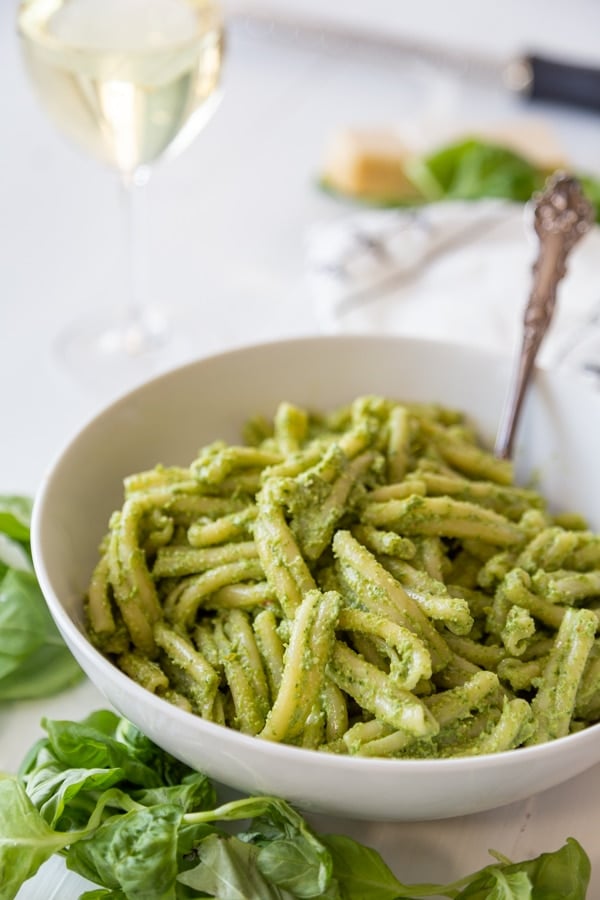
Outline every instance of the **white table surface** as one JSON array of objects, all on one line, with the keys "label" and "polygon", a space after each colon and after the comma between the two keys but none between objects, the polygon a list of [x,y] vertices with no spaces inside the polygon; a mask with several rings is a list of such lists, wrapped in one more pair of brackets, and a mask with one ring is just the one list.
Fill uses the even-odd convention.
[{"label": "white table surface", "polygon": [[[181,340],[158,364],[157,370],[195,356],[253,340],[315,332],[317,323],[304,280],[304,239],[310,224],[339,216],[344,208],[318,190],[315,183],[326,137],[338,124],[395,123],[435,118],[486,122],[518,118],[534,111],[509,95],[475,83],[468,85],[423,66],[387,61],[369,53],[350,56],[318,45],[233,33],[230,38],[222,105],[204,133],[180,158],[156,170],[148,197],[150,251],[148,278],[152,300],[169,305]],[[15,0],[2,0],[0,7],[0,105],[3,127],[0,155],[0,375],[2,406],[0,437],[0,493],[34,493],[48,465],[71,434],[100,407],[130,385],[107,378],[100,382],[73,378],[55,353],[56,336],[82,312],[115,302],[124,264],[119,244],[117,191],[112,176],[81,156],[54,133],[39,110],[21,71],[13,22]],[[600,775],[599,767],[553,790],[499,810],[442,822],[389,825],[319,820],[322,827],[344,831],[378,847],[403,881],[448,880],[486,864],[491,846],[516,859],[558,847],[570,834],[581,841],[593,861],[591,898],[600,897]],[[564,3],[506,4],[514,26],[495,29],[495,45],[473,2],[459,4],[460,16],[473,15],[467,36],[449,19],[444,30],[445,2],[419,4],[420,14],[408,21],[395,0],[381,0],[371,6],[384,30],[463,45],[502,57],[530,44],[557,49],[556,25],[562,15],[565,50],[590,58],[596,50],[589,34],[600,24],[597,3],[571,2],[567,19]],[[52,700],[0,707],[0,768],[13,772],[32,741],[40,734],[40,716],[78,718],[104,702],[92,685],[85,684]],[[575,165],[600,174],[600,116],[545,105],[534,112],[548,118]],[[330,4],[329,17],[364,25],[364,3]],[[289,4],[294,13],[323,14],[323,3]],[[546,30],[533,28],[542,7],[548,13]],[[523,12],[522,33],[518,26],[518,9]]]}]

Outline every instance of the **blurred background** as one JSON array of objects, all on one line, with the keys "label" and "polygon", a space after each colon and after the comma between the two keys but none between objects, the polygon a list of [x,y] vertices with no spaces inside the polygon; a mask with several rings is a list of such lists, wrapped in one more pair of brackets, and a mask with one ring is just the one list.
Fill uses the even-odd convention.
[{"label": "blurred background", "polygon": [[[146,215],[149,249],[146,284],[150,300],[168,305],[178,339],[155,365],[158,369],[202,353],[247,341],[316,331],[319,327],[306,281],[306,239],[312,226],[346,216],[354,207],[320,189],[326,144],[341,127],[393,128],[406,136],[443,134],[466,127],[514,123],[533,118],[544,125],[544,141],[575,168],[600,175],[600,112],[546,102],[530,102],[508,89],[502,79],[507,63],[527,52],[549,53],[560,59],[600,66],[600,5],[592,0],[509,0],[497,5],[467,0],[424,0],[412,5],[389,0],[329,0],[256,0],[223,4],[228,32],[220,108],[201,134],[181,156],[155,170],[149,185]],[[2,354],[0,372],[7,393],[4,404],[9,420],[34,413],[52,446],[62,443],[63,434],[98,404],[130,385],[119,379],[74,379],[61,365],[55,342],[67,323],[84,310],[118,303],[125,263],[115,176],[66,142],[41,111],[23,72],[15,26],[17,0],[4,0],[0,6],[0,103],[3,125],[0,174],[0,269]],[[37,482],[41,467],[26,447],[13,450],[9,465],[13,488]],[[68,398],[59,409],[55,397]]]},{"label": "blurred background", "polygon": [[594,0],[578,0],[569,4],[556,0],[506,0],[501,5],[478,3],[473,0],[456,0],[451,5],[439,0],[423,0],[417,4],[404,4],[390,0],[373,0],[368,4],[354,0],[267,0],[263,2],[240,1],[230,6],[237,11],[259,11],[266,16],[293,16],[298,19],[330,25],[341,24],[388,36],[392,34],[402,38],[428,42],[443,47],[451,45],[466,51],[496,55],[500,58],[532,49],[571,56],[592,62],[600,60],[596,29],[600,21],[600,11]]}]

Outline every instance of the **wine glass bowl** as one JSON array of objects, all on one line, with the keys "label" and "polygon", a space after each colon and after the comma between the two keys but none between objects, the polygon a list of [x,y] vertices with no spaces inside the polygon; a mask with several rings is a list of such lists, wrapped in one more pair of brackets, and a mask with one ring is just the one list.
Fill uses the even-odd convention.
[{"label": "wine glass bowl", "polygon": [[[125,0],[107,0],[58,0],[51,4],[28,0],[22,5],[19,21],[25,63],[42,104],[51,119],[79,148],[128,177],[167,154],[172,155],[188,145],[212,112],[215,103],[222,57],[222,30],[215,6],[206,0]],[[136,13],[129,20],[127,10]]]},{"label": "wine glass bowl", "polygon": [[73,326],[63,337],[62,348],[77,368],[109,359],[112,367],[121,358],[139,356],[164,344],[168,337],[167,315],[150,314],[142,288],[145,261],[142,244],[143,217],[137,205],[155,164],[183,152],[211,117],[220,99],[220,77],[223,54],[223,25],[215,0],[22,0],[18,16],[18,27],[25,67],[39,100],[49,119],[73,145],[118,174],[124,200],[129,271],[126,300],[118,316],[103,312]]}]

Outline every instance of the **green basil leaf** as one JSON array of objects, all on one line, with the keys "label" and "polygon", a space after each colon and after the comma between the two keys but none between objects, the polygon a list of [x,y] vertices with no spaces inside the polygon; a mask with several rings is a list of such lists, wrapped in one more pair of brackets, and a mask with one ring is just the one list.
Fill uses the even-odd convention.
[{"label": "green basil leaf", "polygon": [[200,861],[197,866],[179,875],[177,881],[218,900],[286,900],[295,896],[282,891],[271,883],[261,872],[257,865],[258,847],[244,842],[232,835],[212,835],[204,840],[199,846],[197,852]]},{"label": "green basil leaf", "polygon": [[184,813],[209,809],[214,806],[216,793],[213,785],[208,777],[200,773],[187,776],[181,784],[171,785],[161,785],[157,787],[132,791],[132,797],[139,803],[145,806],[151,806],[159,804],[178,805]]},{"label": "green basil leaf", "polygon": [[533,895],[531,882],[524,871],[508,872],[497,867],[490,867],[485,876],[478,878],[456,896],[456,900],[532,900]]},{"label": "green basil leaf", "polygon": [[29,549],[21,543],[0,532],[0,579],[8,569],[15,569],[21,571],[33,572],[33,568]]},{"label": "green basil leaf", "polygon": [[49,696],[81,680],[83,673],[63,641],[50,614],[34,574],[29,572],[10,569],[0,583],[0,700],[15,700]]},{"label": "green basil leaf", "polygon": [[504,147],[472,139],[468,139],[446,146],[423,159],[421,163],[445,199],[478,199],[484,197],[497,197],[525,203],[538,190],[544,186],[547,174],[516,153]]},{"label": "green basil leaf", "polygon": [[[122,780],[122,769],[72,769],[62,770],[59,765],[38,768],[26,781],[27,793],[34,804],[51,827],[64,830],[82,827],[88,820],[96,804],[96,794],[115,786]],[[67,807],[76,809],[76,819],[70,813],[65,822],[65,811]],[[91,791],[94,795],[87,800],[81,795]],[[77,797],[77,804],[72,803]]]},{"label": "green basil leaf", "polygon": [[122,890],[125,895],[150,900],[176,900],[177,860],[176,856],[177,836],[182,814],[179,808],[167,805],[145,808],[107,819],[90,837],[69,847],[67,854],[67,866],[87,878],[113,890]]},{"label": "green basil leaf", "polygon": [[184,872],[194,867],[197,863],[198,858],[197,851],[198,846],[210,835],[223,833],[216,827],[206,823],[190,825],[183,820],[179,830],[177,844],[177,854],[179,862],[179,871]]},{"label": "green basil leaf", "polygon": [[91,752],[98,755],[98,763],[113,759],[116,766],[124,767],[125,761],[129,764],[126,771],[128,779],[140,787],[156,787],[160,785],[179,784],[189,776],[194,774],[194,770],[155,744],[132,723],[106,710],[100,710],[92,713],[80,722],[61,722],[54,720],[48,732],[48,738],[56,754],[67,764],[79,765],[83,762],[80,753],[81,744],[88,748],[88,742],[92,741]]},{"label": "green basil leaf", "polygon": [[325,857],[322,851],[318,851],[313,844],[293,837],[272,840],[259,848],[256,863],[260,871],[270,882],[300,898],[310,898],[321,897],[329,884],[331,876],[331,866],[330,859]]},{"label": "green basil leaf", "polygon": [[[261,850],[257,857],[257,863],[263,875],[283,889],[289,891],[293,885],[295,891],[302,890],[297,896],[305,898],[321,896],[327,889],[331,881],[332,863],[329,851],[314,833],[301,815],[282,799],[265,796],[244,798],[224,805],[206,813],[195,813],[187,817],[189,821],[231,821],[252,818],[250,829],[241,838],[267,848],[272,843],[277,844],[282,853],[274,848]],[[295,851],[291,851],[290,844],[295,844]]]},{"label": "green basil leaf", "polygon": [[[92,712],[78,723],[70,723],[79,725],[82,727],[90,727],[101,733],[111,737],[116,737],[121,727],[122,720],[114,711],[103,709],[92,711]],[[118,738],[124,743],[127,743],[122,738]]]},{"label": "green basil leaf", "polygon": [[[530,900],[585,900],[591,872],[591,868],[589,858],[579,843],[573,838],[568,838],[565,844],[556,851],[544,853],[533,859],[512,863],[501,862],[487,866],[475,873],[440,889],[438,893],[460,900],[489,900],[489,896],[505,898],[502,893],[491,894],[492,890],[499,891],[501,883],[498,873],[502,875],[508,885],[516,885],[515,891],[524,891],[524,875],[531,886]],[[518,900],[529,895],[517,893],[513,895]],[[521,876],[521,882],[514,880],[517,875]],[[513,900],[513,896],[509,893],[505,895]]]},{"label": "green basil leaf", "polygon": [[325,835],[320,838],[330,851],[333,862],[333,874],[340,886],[344,900],[395,900],[402,897],[409,897],[409,888],[398,881],[377,851],[359,843],[348,837],[340,835]]},{"label": "green basil leaf", "polygon": [[532,900],[584,900],[591,876],[591,864],[588,856],[578,841],[570,837],[563,846],[556,851],[543,853],[534,859],[507,866],[504,872],[524,871],[530,879],[533,887]]},{"label": "green basil leaf", "polygon": [[13,495],[0,495],[0,531],[12,538],[24,544],[30,541],[30,527],[32,507],[32,501],[29,497]]},{"label": "green basil leaf", "polygon": [[36,650],[21,662],[20,666],[0,681],[0,700],[17,700],[39,698],[57,693],[81,681],[84,676],[78,664],[66,646],[47,644]]},{"label": "green basil leaf", "polygon": [[0,652],[0,689],[2,685],[2,680],[16,670],[22,665],[24,658],[13,655]]},{"label": "green basil leaf", "polygon": [[119,768],[123,770],[124,778],[133,785],[148,787],[158,787],[162,782],[161,771],[141,761],[131,753],[129,748],[117,739],[102,731],[85,723],[80,724],[67,721],[44,719],[42,723],[48,734],[48,740],[53,752],[62,765],[69,767],[85,767],[101,769],[110,769]]},{"label": "green basil leaf", "polygon": [[55,832],[50,828],[28,797],[23,786],[14,778],[0,775],[0,898],[14,898],[22,884],[36,873],[40,866],[55,853],[62,850],[70,841],[79,837]]},{"label": "green basil leaf", "polygon": [[47,633],[53,630],[52,620],[34,574],[22,571],[9,570],[0,584],[0,653],[22,658],[35,650],[44,643]]}]

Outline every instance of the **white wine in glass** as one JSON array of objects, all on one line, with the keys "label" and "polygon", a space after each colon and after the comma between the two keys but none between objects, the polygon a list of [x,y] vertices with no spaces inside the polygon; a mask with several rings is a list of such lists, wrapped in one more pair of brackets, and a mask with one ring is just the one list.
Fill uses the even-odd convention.
[{"label": "white wine in glass", "polygon": [[145,223],[135,221],[136,198],[146,185],[153,163],[179,153],[192,141],[215,110],[220,94],[220,77],[223,54],[223,25],[215,0],[22,0],[18,13],[18,28],[27,72],[50,119],[77,146],[118,173],[127,213],[129,272],[126,301],[117,319],[100,314],[73,326],[63,347],[70,363],[81,369],[102,360],[118,367],[119,359],[144,356],[164,345],[168,337],[168,324],[162,317],[151,316],[141,291],[145,262],[141,254],[139,227]]}]

